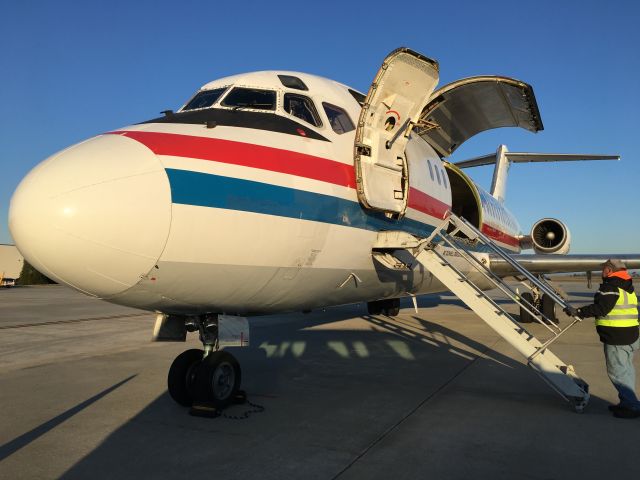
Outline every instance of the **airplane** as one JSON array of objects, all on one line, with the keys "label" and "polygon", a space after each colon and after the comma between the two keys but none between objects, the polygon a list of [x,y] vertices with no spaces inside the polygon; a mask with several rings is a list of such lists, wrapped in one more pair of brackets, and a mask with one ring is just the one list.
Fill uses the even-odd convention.
[{"label": "airplane", "polygon": [[[403,47],[387,55],[367,94],[326,78],[292,71],[261,71],[222,78],[203,85],[180,109],[162,111],[162,116],[101,134],[52,155],[33,169],[19,184],[10,203],[9,228],[18,248],[30,264],[55,281],[113,303],[159,312],[159,328],[168,337],[184,341],[187,331],[198,331],[204,348],[188,350],[175,359],[168,374],[168,391],[177,403],[188,406],[203,398],[222,408],[239,395],[241,369],[235,357],[218,348],[218,319],[224,316],[242,316],[307,310],[366,301],[370,314],[398,315],[401,297],[446,291],[446,286],[427,269],[395,270],[378,261],[371,252],[380,232],[400,232],[425,239],[452,213],[461,216],[534,274],[596,270],[610,255],[568,255],[571,233],[561,220],[542,217],[526,236],[504,202],[509,164],[530,161],[615,160],[618,156],[519,153],[500,146],[496,153],[456,163],[446,160],[462,143],[479,133],[499,127],[519,127],[535,133],[544,129],[531,85],[502,76],[481,76],[463,79],[437,89],[439,63]],[[509,263],[479,247],[472,253],[500,277],[517,275]],[[495,164],[493,183],[488,193],[465,172],[466,168]],[[470,268],[460,266],[483,289],[494,288]],[[629,268],[640,268],[640,255],[620,255]],[[544,294],[531,299],[540,305]],[[519,253],[533,247],[534,254]]]}]

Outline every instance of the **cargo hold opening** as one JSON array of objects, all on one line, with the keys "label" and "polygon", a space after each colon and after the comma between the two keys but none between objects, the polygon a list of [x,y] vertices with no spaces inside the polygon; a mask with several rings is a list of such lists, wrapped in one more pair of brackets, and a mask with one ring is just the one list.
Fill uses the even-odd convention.
[{"label": "cargo hold opening", "polygon": [[[472,182],[458,169],[450,165],[445,163],[446,172],[447,172],[452,195],[452,204],[451,211],[457,216],[462,217],[474,226],[480,230],[481,224],[480,204],[478,194]],[[457,234],[465,239],[467,237],[462,234]],[[450,226],[450,232],[454,228]]]}]

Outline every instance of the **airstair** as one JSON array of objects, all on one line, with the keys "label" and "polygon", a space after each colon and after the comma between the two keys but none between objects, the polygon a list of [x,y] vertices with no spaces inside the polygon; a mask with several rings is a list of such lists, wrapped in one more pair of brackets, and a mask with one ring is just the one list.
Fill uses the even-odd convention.
[{"label": "airstair", "polygon": [[[570,403],[577,412],[582,412],[589,400],[588,385],[576,375],[571,365],[567,365],[549,350],[550,346],[572,327],[582,320],[575,316],[572,322],[563,328],[556,324],[499,277],[492,272],[487,264],[487,255],[477,255],[477,251],[482,250],[491,252],[510,264],[517,273],[563,309],[570,305],[546,281],[532,274],[519,264],[489,238],[464,219],[450,213],[428,238],[417,238],[405,232],[392,231],[380,232],[373,249],[374,258],[390,268],[398,269],[422,267],[434,276],[469,307],[493,329],[526,358],[528,365],[554,390]],[[478,282],[486,288],[487,283],[499,290],[528,313],[549,332],[549,338],[542,342],[525,329],[477,284]]]}]

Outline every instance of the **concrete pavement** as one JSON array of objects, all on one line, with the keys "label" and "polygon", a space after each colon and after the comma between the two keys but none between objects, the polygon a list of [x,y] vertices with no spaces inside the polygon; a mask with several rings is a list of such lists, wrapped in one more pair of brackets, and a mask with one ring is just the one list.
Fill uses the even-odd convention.
[{"label": "concrete pavement", "polygon": [[[606,376],[601,348],[591,322],[585,320],[551,349],[591,385],[592,400],[584,414],[576,414],[525,365],[515,351],[451,295],[421,296],[417,315],[407,302],[398,318],[369,317],[363,304],[303,314],[276,315],[251,318],[252,347],[231,350],[243,367],[243,386],[252,401],[266,408],[244,420],[194,418],[171,400],[166,391],[166,375],[173,358],[183,350],[200,346],[192,333],[185,344],[156,344],[149,342],[154,315],[88,298],[60,286],[0,289],[0,478],[179,478],[202,476],[275,479],[444,478],[579,478],[583,479],[632,474],[640,431],[640,420],[623,420],[612,418],[605,406],[617,397]],[[589,302],[594,292],[581,283],[569,282],[561,284],[578,304]],[[251,407],[235,405],[226,412],[239,416]],[[541,326],[532,326],[530,332],[542,333]]]}]

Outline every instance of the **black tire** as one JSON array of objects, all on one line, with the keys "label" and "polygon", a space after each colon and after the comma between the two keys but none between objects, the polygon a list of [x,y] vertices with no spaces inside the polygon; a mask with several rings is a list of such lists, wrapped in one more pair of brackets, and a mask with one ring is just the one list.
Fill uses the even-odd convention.
[{"label": "black tire", "polygon": [[390,317],[394,317],[399,315],[400,309],[400,299],[390,299],[392,300],[387,300],[386,307],[383,311],[384,314]]},{"label": "black tire", "polygon": [[547,294],[543,294],[541,301],[541,311],[544,316],[548,319],[555,324],[558,324],[559,322],[556,315],[556,304]]},{"label": "black tire", "polygon": [[372,302],[367,302],[367,310],[369,315],[378,315],[382,313],[383,309],[383,301],[370,301]]},{"label": "black tire", "polygon": [[[534,321],[534,317],[526,310],[520,305],[520,323],[531,323]],[[525,302],[534,307],[533,296],[530,292],[525,292],[520,295],[521,299]]]},{"label": "black tire", "polygon": [[394,307],[388,308],[384,310],[384,315],[388,316],[389,317],[393,317],[398,316],[400,311],[400,307],[398,306],[399,307]]},{"label": "black tire", "polygon": [[207,403],[211,404],[218,409],[222,409],[233,402],[240,388],[241,382],[241,370],[238,361],[230,354],[224,351],[217,351],[210,354],[206,357],[198,367],[197,376],[194,386],[194,401]]},{"label": "black tire", "polygon": [[387,299],[383,300],[372,301],[367,303],[367,307],[369,315],[379,315],[381,314],[392,317],[398,315],[400,310],[400,299]]},{"label": "black tire", "polygon": [[193,390],[192,385],[198,365],[201,361],[203,357],[203,350],[195,349],[190,349],[180,354],[173,362],[169,370],[167,382],[169,393],[173,400],[183,406],[191,406],[193,402]]}]

